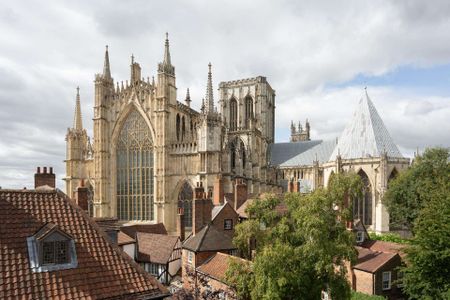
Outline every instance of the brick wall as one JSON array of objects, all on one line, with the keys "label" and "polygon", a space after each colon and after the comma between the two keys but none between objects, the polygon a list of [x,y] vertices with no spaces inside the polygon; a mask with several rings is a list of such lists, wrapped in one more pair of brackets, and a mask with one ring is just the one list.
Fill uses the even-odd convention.
[{"label": "brick wall", "polygon": [[365,272],[360,270],[354,269],[355,281],[355,288],[357,292],[365,293],[366,294],[373,295],[373,274],[371,273]]}]

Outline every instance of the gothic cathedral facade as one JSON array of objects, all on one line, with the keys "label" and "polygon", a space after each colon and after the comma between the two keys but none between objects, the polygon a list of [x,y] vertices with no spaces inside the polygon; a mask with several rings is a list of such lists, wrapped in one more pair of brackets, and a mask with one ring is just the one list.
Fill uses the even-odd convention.
[{"label": "gothic cathedral facade", "polygon": [[103,73],[95,75],[95,87],[93,141],[89,138],[82,124],[79,90],[77,94],[73,127],[68,129],[66,137],[67,149],[66,162],[66,193],[71,197],[78,186],[86,185],[91,193],[91,214],[96,217],[115,217],[124,222],[163,222],[169,231],[175,231],[177,210],[183,207],[188,228],[192,206],[192,192],[196,184],[202,184],[209,195],[222,201],[233,195],[235,183],[245,181],[248,195],[255,195],[263,192],[279,190],[275,168],[269,165],[269,145],[274,142],[275,92],[264,77],[259,77],[219,83],[219,101],[215,104],[210,63],[207,80],[206,95],[200,111],[193,109],[188,89],[184,101],[178,101],[175,68],[171,62],[168,37],[166,37],[163,63],[158,64],[156,81],[142,78],[140,65],[132,58],[130,68],[130,80],[120,84],[112,78],[107,47],[105,54]]}]

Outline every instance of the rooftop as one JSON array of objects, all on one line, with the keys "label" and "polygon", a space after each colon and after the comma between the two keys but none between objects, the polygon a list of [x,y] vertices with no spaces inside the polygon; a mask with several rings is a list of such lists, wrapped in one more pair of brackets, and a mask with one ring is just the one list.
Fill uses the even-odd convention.
[{"label": "rooftop", "polygon": [[178,236],[172,236],[161,234],[157,234],[137,232],[137,243],[138,247],[137,252],[137,260],[141,262],[148,262],[160,264],[165,264],[169,262],[173,252],[176,248],[181,248],[181,244]]},{"label": "rooftop", "polygon": [[232,250],[236,249],[232,242],[232,237],[231,237],[216,229],[213,224],[208,224],[201,229],[198,233],[194,235],[190,235],[184,242],[182,247],[195,252],[214,251],[228,250]]},{"label": "rooftop", "polygon": [[[159,283],[136,264],[116,246],[112,245],[108,237],[103,231],[89,216],[64,194],[58,190],[0,190],[0,218],[1,222],[0,231],[0,298],[49,299],[61,298],[72,299],[84,298],[89,299],[109,298],[114,299],[153,299],[160,298],[169,294],[167,289]],[[44,272],[32,272],[27,247],[27,238],[33,236],[48,223],[54,224],[74,240],[78,264],[75,268]]]}]

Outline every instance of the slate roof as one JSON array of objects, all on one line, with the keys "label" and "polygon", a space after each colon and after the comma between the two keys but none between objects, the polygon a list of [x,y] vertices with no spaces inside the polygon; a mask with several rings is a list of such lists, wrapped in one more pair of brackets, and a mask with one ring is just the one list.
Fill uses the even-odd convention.
[{"label": "slate roof", "polygon": [[343,159],[351,159],[371,157],[380,157],[386,151],[388,157],[401,158],[403,157],[391,137],[376,109],[369,97],[366,90],[365,95],[361,98],[351,120],[345,128],[329,160],[334,160],[339,152]]},{"label": "slate roof", "polygon": [[198,233],[194,235],[190,235],[184,242],[182,247],[189,250],[196,252],[213,251],[232,250],[237,249],[232,242],[232,237],[216,229],[214,225],[208,224],[201,229]]},{"label": "slate roof", "polygon": [[[135,263],[116,246],[112,245],[108,237],[98,225],[82,210],[64,194],[57,190],[0,190],[0,299],[10,299],[14,298],[27,299],[127,299],[159,299],[170,294],[168,290]],[[27,238],[37,233],[44,225],[50,223],[55,224],[62,231],[74,238],[78,264],[76,268],[45,272],[32,272],[27,249]]]},{"label": "slate roof", "polygon": [[168,234],[166,229],[163,223],[158,223],[156,224],[137,224],[120,227],[120,231],[121,231],[129,236],[133,238],[136,238],[136,233],[139,232],[151,233],[158,234],[162,234],[166,235]]},{"label": "slate roof", "polygon": [[293,157],[284,162],[279,165],[281,167],[304,166],[311,166],[317,160],[320,164],[328,162],[331,154],[336,146],[336,140],[327,140],[320,143]]},{"label": "slate roof", "polygon": [[179,237],[160,234],[145,233],[139,232],[137,234],[137,260],[141,262],[148,262],[160,264],[164,264],[168,263],[171,257],[173,252],[176,248],[180,247],[179,241]]},{"label": "slate roof", "polygon": [[249,262],[238,257],[218,252],[204,263],[201,266],[197,267],[197,271],[208,276],[220,281],[224,282],[226,272],[229,266],[230,260],[240,263]]},{"label": "slate roof", "polygon": [[369,249],[361,247],[356,247],[358,253],[358,257],[356,265],[355,264],[353,268],[372,273],[375,273],[379,269],[398,255],[397,253],[391,253],[375,251],[372,251]]},{"label": "slate roof", "polygon": [[314,140],[312,141],[302,141],[296,142],[280,143],[270,144],[269,147],[270,160],[270,164],[274,166],[278,166],[285,162],[306,151],[309,149],[322,143],[322,140]]}]

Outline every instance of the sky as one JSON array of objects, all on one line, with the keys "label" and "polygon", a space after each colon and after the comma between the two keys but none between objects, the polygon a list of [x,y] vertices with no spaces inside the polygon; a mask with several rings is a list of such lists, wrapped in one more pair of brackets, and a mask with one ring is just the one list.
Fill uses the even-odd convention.
[{"label": "sky", "polygon": [[33,187],[33,175],[37,166],[53,166],[57,176],[57,187],[64,189],[65,132],[73,123],[76,87],[80,87],[84,127],[92,137],[94,75],[102,71],[105,44],[109,46],[112,75],[116,81],[129,80],[131,54],[141,64],[143,77],[155,76],[157,64],[163,57],[165,33],[169,32],[172,62],[175,66],[179,101],[184,99],[186,88],[190,88],[193,108],[199,108],[206,91],[208,63],[212,63],[216,101],[218,82],[264,75],[276,92],[276,142],[289,141],[289,127],[291,120],[304,122],[308,117],[311,124],[312,139],[329,139],[339,137],[363,93],[365,87],[392,137],[405,157],[412,157],[415,151],[434,146],[450,146],[450,1],[265,1],[198,1],[118,1],[0,1],[0,187],[5,188]]}]

